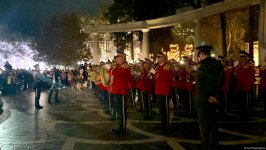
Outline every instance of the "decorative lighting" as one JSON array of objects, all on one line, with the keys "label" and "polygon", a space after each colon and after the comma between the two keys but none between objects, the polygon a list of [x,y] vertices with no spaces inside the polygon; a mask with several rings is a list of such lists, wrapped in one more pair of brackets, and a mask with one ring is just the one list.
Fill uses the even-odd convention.
[{"label": "decorative lighting", "polygon": [[180,60],[180,64],[183,65],[184,64],[184,60]]}]

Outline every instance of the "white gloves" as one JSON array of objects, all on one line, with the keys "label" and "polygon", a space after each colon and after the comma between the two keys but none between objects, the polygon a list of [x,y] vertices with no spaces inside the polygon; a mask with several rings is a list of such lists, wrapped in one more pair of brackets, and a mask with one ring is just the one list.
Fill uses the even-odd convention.
[{"label": "white gloves", "polygon": [[105,64],[105,67],[108,71],[111,67],[111,65],[109,64]]},{"label": "white gloves", "polygon": [[150,73],[155,74],[157,72],[153,69],[154,68],[150,69]]}]

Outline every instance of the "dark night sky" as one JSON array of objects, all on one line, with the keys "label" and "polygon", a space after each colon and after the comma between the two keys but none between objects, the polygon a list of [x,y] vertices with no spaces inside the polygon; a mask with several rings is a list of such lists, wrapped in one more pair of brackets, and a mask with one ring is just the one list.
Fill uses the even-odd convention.
[{"label": "dark night sky", "polygon": [[70,12],[86,12],[92,15],[96,15],[100,6],[104,4],[108,4],[112,3],[112,0],[0,0],[0,25],[7,25],[12,30],[16,32],[20,32],[21,34],[30,36],[35,35],[40,25],[48,21],[53,15],[62,14]]}]

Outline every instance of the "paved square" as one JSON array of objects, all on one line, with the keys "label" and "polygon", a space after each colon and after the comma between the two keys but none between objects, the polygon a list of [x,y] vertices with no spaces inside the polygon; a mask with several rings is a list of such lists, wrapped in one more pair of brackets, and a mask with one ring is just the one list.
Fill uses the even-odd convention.
[{"label": "paved square", "polygon": [[[131,150],[131,149],[176,150],[190,149],[195,150],[200,149],[200,141],[198,125],[195,116],[191,118],[182,117],[179,112],[175,112],[171,111],[171,128],[167,130],[159,129],[160,121],[158,111],[158,107],[156,103],[153,104],[154,110],[152,120],[143,120],[143,114],[133,107],[129,106],[127,132],[125,135],[116,135],[110,130],[116,126],[116,121],[109,121],[110,115],[103,112],[103,103],[88,90],[78,91],[71,89],[64,89],[60,91],[60,96],[61,103],[52,102],[51,106],[47,102],[47,91],[42,92],[40,103],[45,107],[41,110],[35,110],[34,105],[34,93],[31,91],[27,91],[14,95],[3,96],[4,106],[4,111],[0,117],[0,146],[1,150],[26,150],[30,149],[37,150],[41,149],[50,150],[79,150],[96,149],[103,150],[124,149]],[[250,118],[248,122],[239,122],[237,112],[233,110],[220,119],[219,125],[221,149],[227,149],[231,150],[249,148],[247,147],[266,148],[266,120],[263,116],[262,107],[262,102],[255,102],[256,106],[250,113]]]}]

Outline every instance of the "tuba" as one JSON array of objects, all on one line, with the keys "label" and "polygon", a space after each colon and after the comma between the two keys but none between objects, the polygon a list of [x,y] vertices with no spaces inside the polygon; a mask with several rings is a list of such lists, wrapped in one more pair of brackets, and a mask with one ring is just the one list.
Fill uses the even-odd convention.
[{"label": "tuba", "polygon": [[108,86],[110,82],[110,74],[106,68],[105,67],[101,67],[100,74],[101,81],[104,86]]}]

